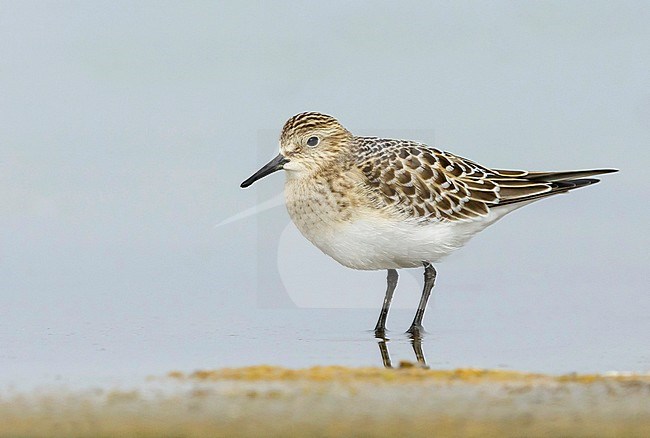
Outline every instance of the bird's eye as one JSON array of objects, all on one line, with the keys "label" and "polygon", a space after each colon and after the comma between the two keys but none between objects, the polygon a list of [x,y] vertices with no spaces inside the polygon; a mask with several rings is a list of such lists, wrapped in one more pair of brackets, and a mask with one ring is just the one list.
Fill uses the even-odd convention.
[{"label": "bird's eye", "polygon": [[315,147],[319,142],[319,138],[315,136],[311,136],[307,141],[307,145],[311,147]]}]

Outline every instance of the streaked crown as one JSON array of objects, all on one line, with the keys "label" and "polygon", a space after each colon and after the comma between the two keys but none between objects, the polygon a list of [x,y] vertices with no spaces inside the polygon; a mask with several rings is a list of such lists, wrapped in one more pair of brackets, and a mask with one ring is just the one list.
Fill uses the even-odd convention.
[{"label": "streaked crown", "polygon": [[316,170],[349,153],[349,146],[353,138],[352,134],[347,130],[332,116],[316,112],[304,112],[291,117],[284,125],[280,138],[280,153],[289,160],[289,164],[285,166],[285,170]]}]

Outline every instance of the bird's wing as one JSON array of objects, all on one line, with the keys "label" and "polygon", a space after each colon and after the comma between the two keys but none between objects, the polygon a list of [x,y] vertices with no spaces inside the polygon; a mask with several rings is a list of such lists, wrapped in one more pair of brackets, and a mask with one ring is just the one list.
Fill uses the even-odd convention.
[{"label": "bird's wing", "polygon": [[359,138],[361,145],[357,165],[364,176],[365,184],[374,195],[376,207],[389,209],[402,215],[404,219],[445,222],[472,220],[487,215],[490,208],[516,203],[530,201],[590,184],[599,180],[562,178],[551,180],[547,176],[552,173],[498,170],[492,170],[467,159],[414,142],[368,138]]},{"label": "bird's wing", "polygon": [[531,180],[549,182],[556,182],[561,181],[574,180],[604,174],[617,172],[619,169],[611,169],[606,168],[602,169],[575,170],[569,171],[533,171],[511,170],[492,169],[493,172],[501,176],[523,178]]}]

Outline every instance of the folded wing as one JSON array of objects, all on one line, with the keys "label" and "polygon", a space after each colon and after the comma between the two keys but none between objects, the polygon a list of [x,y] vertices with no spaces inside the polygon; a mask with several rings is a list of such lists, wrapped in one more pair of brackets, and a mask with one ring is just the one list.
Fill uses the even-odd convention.
[{"label": "folded wing", "polygon": [[[366,185],[375,195],[376,207],[389,209],[407,219],[422,221],[448,221],[471,220],[487,215],[490,209],[510,204],[528,202],[595,183],[599,180],[588,177],[617,171],[613,169],[604,169],[552,172],[537,172],[489,169],[470,160],[414,142],[372,139],[367,143],[373,146],[360,155],[358,166],[365,177]],[[377,142],[383,143],[381,148],[377,148]]]}]

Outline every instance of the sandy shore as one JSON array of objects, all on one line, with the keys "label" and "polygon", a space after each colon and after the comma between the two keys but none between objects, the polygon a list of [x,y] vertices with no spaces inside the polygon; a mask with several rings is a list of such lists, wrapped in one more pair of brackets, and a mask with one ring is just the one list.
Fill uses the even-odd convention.
[{"label": "sandy shore", "polygon": [[201,371],[191,373],[171,372],[168,376],[152,379],[138,387],[126,390],[89,389],[3,394],[0,398],[0,436],[21,437],[137,436],[142,437],[167,436],[188,437],[219,436],[512,436],[650,436],[650,375],[580,375],[550,376],[512,372],[463,369],[449,371],[427,370],[403,364],[400,369],[328,367],[319,367],[296,370],[267,366]]}]

